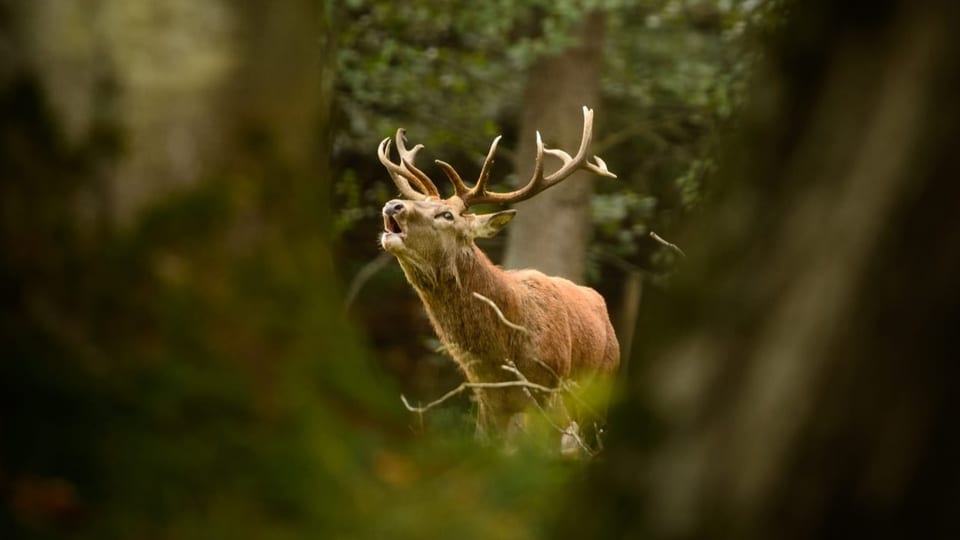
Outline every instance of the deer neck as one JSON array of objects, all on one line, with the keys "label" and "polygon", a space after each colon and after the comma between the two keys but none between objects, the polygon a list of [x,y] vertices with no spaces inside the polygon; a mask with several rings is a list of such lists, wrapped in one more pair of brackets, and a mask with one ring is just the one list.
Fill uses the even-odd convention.
[{"label": "deer neck", "polygon": [[[472,292],[477,292],[491,298],[500,297],[509,290],[504,271],[493,264],[489,259],[475,244],[471,243],[439,262],[427,264],[421,261],[410,261],[398,259],[408,280],[421,296],[425,303],[432,303],[439,300],[448,300],[464,295],[472,297]],[[475,298],[470,303],[476,302]]]},{"label": "deer neck", "polygon": [[499,356],[497,335],[502,333],[505,328],[492,308],[473,295],[478,293],[492,300],[509,319],[515,311],[518,300],[507,273],[493,264],[485,254],[474,243],[464,248],[447,264],[434,267],[436,274],[428,277],[407,272],[407,276],[422,300],[438,336],[452,354],[471,376],[471,370],[465,364],[487,356]]}]

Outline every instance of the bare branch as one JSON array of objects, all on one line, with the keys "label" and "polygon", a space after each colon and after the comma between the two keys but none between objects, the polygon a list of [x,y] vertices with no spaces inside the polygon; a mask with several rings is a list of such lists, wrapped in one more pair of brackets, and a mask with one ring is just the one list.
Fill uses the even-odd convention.
[{"label": "bare branch", "polygon": [[685,253],[675,244],[668,242],[653,231],[650,231],[649,236],[662,245],[672,250],[684,258],[686,257]]},{"label": "bare branch", "polygon": [[518,377],[519,381],[524,383],[523,388],[531,388],[550,393],[555,393],[564,390],[561,386],[556,388],[548,387],[529,381],[521,371],[516,366],[514,362],[508,359],[506,360],[507,364],[501,365],[501,369],[513,373]]},{"label": "bare branch", "polygon": [[599,416],[592,406],[583,399],[576,391],[578,387],[576,381],[561,376],[550,366],[538,358],[534,356],[532,360],[551,374],[557,382],[557,388],[569,394],[574,399],[590,414],[594,416]]},{"label": "bare branch", "polygon": [[532,360],[551,374],[555,379],[558,383],[562,383],[564,380],[553,368],[538,358],[534,356]]},{"label": "bare branch", "polygon": [[[568,393],[576,401],[590,414],[597,416],[596,412],[576,391],[577,385],[575,381],[563,377],[555,370],[550,366],[535,356],[530,359],[536,363],[547,371],[555,378],[558,390]],[[490,305],[504,324],[525,333],[529,336],[530,334],[529,330],[508,320],[494,301],[478,293],[472,292],[474,296]],[[502,366],[502,368],[517,374],[521,380],[527,380],[516,367],[510,368],[506,366]],[[514,364],[508,360],[512,366]]]},{"label": "bare branch", "polygon": [[514,323],[508,320],[494,301],[479,293],[473,292],[473,296],[483,301],[492,307],[500,320],[509,327],[522,332],[530,336],[530,333],[528,329],[520,325]]},{"label": "bare branch", "polygon": [[[562,435],[569,435],[587,455],[593,457],[595,454],[582,440],[577,432],[570,427],[564,428],[556,424],[544,408],[532,395],[527,388],[523,388],[524,392],[541,414],[547,422],[552,427]],[[530,382],[510,359],[506,359],[509,365],[500,366],[505,370],[515,374],[523,382]],[[571,420],[571,426],[574,424],[564,406],[563,410],[566,414],[567,418]],[[554,391],[566,390],[564,385]]]},{"label": "bare branch", "polygon": [[476,383],[468,382],[461,383],[458,387],[448,392],[441,397],[423,406],[414,406],[409,403],[405,396],[401,395],[401,399],[406,408],[412,412],[422,413],[444,402],[469,388],[503,388],[520,387],[528,390],[532,389],[543,392],[552,393],[561,392],[560,388],[551,388],[524,380],[511,381],[491,382],[486,383],[480,382]]},{"label": "bare branch", "polygon": [[[533,361],[553,375],[557,383],[557,387],[550,387],[530,381],[511,359],[506,359],[501,369],[515,375],[518,380],[494,382],[465,382],[433,401],[425,405],[415,406],[409,403],[405,396],[400,396],[406,409],[421,416],[421,423],[423,413],[441,404],[468,389],[489,389],[520,388],[531,401],[551,427],[562,435],[571,437],[587,456],[593,457],[597,454],[587,446],[574,428],[575,423],[561,403],[561,409],[571,422],[567,429],[558,425],[540,403],[532,394],[531,390],[552,394],[567,393],[587,409],[591,408],[575,393],[576,383],[562,377],[550,366],[534,356]],[[494,300],[474,291],[473,296],[489,305],[495,312],[502,323],[529,336],[529,329],[508,320]]]}]

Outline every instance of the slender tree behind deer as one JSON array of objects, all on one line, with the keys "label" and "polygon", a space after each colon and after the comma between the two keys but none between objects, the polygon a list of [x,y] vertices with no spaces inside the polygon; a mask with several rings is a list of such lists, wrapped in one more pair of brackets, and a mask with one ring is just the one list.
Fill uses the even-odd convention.
[{"label": "slender tree behind deer", "polygon": [[[551,135],[555,145],[575,145],[580,133],[575,115],[566,112],[583,103],[596,105],[600,98],[605,20],[604,12],[593,12],[572,32],[576,43],[560,53],[538,59],[529,69],[523,98],[520,128],[521,137],[516,166],[519,177],[533,166],[533,133],[540,128]],[[549,274],[561,276],[581,284],[585,276],[587,247],[591,233],[590,202],[594,181],[585,173],[578,173],[575,179],[540,197],[522,203],[517,207],[521,212],[508,232],[504,263],[507,268],[536,267]],[[553,225],[545,229],[540,225],[549,220]]]},{"label": "slender tree behind deer", "polygon": [[[438,336],[471,383],[515,382],[516,374],[502,368],[511,362],[528,380],[541,385],[559,386],[558,378],[594,379],[612,376],[619,363],[619,347],[602,298],[596,291],[534,270],[505,271],[495,266],[475,244],[474,238],[493,236],[514,217],[514,209],[482,215],[466,213],[467,209],[476,204],[508,204],[528,199],[568,178],[577,169],[612,177],[602,159],[587,160],[592,133],[593,111],[583,107],[584,121],[579,149],[574,157],[559,149],[545,148],[538,132],[534,172],[527,185],[508,193],[491,192],[486,188],[499,137],[493,141],[476,184],[469,189],[454,168],[445,162],[436,161],[455,188],[455,194],[443,200],[430,178],[413,164],[421,145],[407,150],[402,129],[395,136],[400,163],[390,161],[390,139],[382,141],[378,154],[405,200],[390,200],[383,209],[384,231],[381,240],[383,248],[396,256],[409,282],[419,294]],[[476,389],[481,430],[494,434],[505,432],[512,418],[532,405],[524,387]],[[544,154],[561,159],[562,167],[550,174],[545,174]],[[491,300],[507,320],[523,328],[513,328],[502,322],[493,307],[481,304],[474,293]],[[572,419],[582,425],[593,420],[586,418],[587,413],[570,406]]]}]

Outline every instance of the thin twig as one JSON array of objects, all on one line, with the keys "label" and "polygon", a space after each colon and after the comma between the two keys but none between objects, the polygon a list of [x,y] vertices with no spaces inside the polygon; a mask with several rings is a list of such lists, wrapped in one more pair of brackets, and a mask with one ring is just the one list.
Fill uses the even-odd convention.
[{"label": "thin twig", "polygon": [[551,374],[555,378],[558,383],[563,381],[563,378],[550,366],[538,358],[539,357],[533,356],[532,360]]},{"label": "thin twig", "polygon": [[414,406],[409,403],[405,396],[401,395],[402,402],[409,411],[414,412],[422,413],[442,403],[460,393],[468,388],[503,388],[518,387],[537,390],[543,392],[552,393],[561,392],[560,388],[551,388],[524,380],[517,380],[515,381],[487,382],[488,383],[480,382],[475,383],[469,382],[464,382],[454,389],[448,392],[441,397],[423,406]]},{"label": "thin twig", "polygon": [[508,320],[494,301],[479,293],[473,292],[473,296],[483,301],[492,307],[499,318],[503,323],[509,327],[529,335],[530,333],[528,329],[523,326],[512,322]]},{"label": "thin twig", "polygon": [[532,360],[553,375],[558,384],[558,388],[568,393],[574,399],[591,415],[597,416],[596,412],[576,391],[578,384],[574,380],[565,378],[561,376],[550,366],[535,356],[531,358]]},{"label": "thin twig", "polygon": [[[531,358],[539,365],[551,373],[556,379],[558,386],[550,392],[567,392],[587,409],[593,411],[572,389],[576,385],[571,381],[563,378],[551,367],[535,356]],[[562,434],[570,434],[588,455],[594,455],[582,440],[577,433],[560,427],[550,419],[548,414],[530,392],[526,384],[523,390],[551,426]],[[472,292],[474,296],[490,305],[504,324],[510,327],[523,332],[530,336],[529,330],[523,326],[513,323],[506,318],[497,304],[492,300],[477,292]],[[500,367],[505,370],[515,374],[522,382],[532,384],[511,359],[506,359],[507,364]],[[571,417],[567,411],[568,420]]]},{"label": "thin twig", "polygon": [[661,237],[654,231],[650,231],[649,236],[659,243],[670,249],[674,251],[682,257],[685,258],[686,256],[682,249],[677,246],[677,245],[667,241]]},{"label": "thin twig", "polygon": [[[557,382],[558,387],[550,387],[532,382],[521,372],[512,360],[506,359],[504,363],[500,368],[515,375],[519,380],[495,382],[465,382],[433,401],[425,405],[415,406],[411,405],[404,395],[400,395],[402,401],[407,410],[420,414],[421,422],[423,413],[441,404],[469,388],[476,389],[487,389],[520,388],[532,402],[548,423],[552,427],[562,435],[569,435],[587,455],[591,457],[597,455],[583,441],[579,434],[571,428],[564,428],[558,425],[534,396],[531,390],[554,394],[564,392],[568,393],[589,410],[589,406],[573,391],[575,383],[560,376],[553,368],[537,358],[533,357],[534,361],[554,376]],[[473,296],[487,303],[495,312],[502,323],[507,326],[530,336],[530,331],[523,326],[512,322],[506,318],[499,306],[491,299],[477,292],[472,292]],[[565,407],[561,404],[562,409],[573,426],[573,421]]]},{"label": "thin twig", "polygon": [[[533,396],[526,387],[523,390],[527,396],[538,410],[547,422],[552,427],[562,435],[570,435],[581,448],[588,455],[592,457],[594,454],[586,445],[575,431],[569,428],[564,428],[555,423],[547,412]],[[510,359],[506,361],[511,365],[504,365],[500,367],[505,370],[516,374],[521,381],[526,382],[530,382]],[[573,423],[568,411],[564,407],[564,411],[568,419]]]}]

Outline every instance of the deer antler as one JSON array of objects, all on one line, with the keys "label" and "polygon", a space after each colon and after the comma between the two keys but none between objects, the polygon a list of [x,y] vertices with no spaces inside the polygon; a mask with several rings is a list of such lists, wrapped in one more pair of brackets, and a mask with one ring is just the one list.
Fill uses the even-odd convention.
[{"label": "deer antler", "polygon": [[[500,136],[494,139],[483,165],[477,182],[472,188],[468,188],[453,167],[442,161],[436,161],[453,185],[457,195],[463,202],[465,206],[488,203],[509,204],[525,200],[557,184],[579,169],[588,170],[599,175],[616,178],[616,175],[609,171],[604,161],[597,156],[592,157],[596,163],[591,163],[587,158],[587,152],[592,136],[593,111],[584,105],[583,110],[584,119],[582,139],[577,154],[572,157],[563,150],[544,147],[539,131],[537,133],[537,152],[533,175],[529,182],[521,188],[507,193],[496,193],[487,191],[486,187],[492,162]],[[543,157],[544,153],[560,158],[564,163],[558,170],[544,177]]]},{"label": "deer antler", "polygon": [[414,165],[415,156],[424,146],[420,144],[408,150],[405,146],[404,136],[405,132],[401,127],[396,134],[396,144],[400,160],[399,164],[392,162],[390,158],[390,138],[385,138],[378,147],[378,155],[381,162],[387,169],[397,187],[403,196],[412,200],[424,200],[430,197],[440,197],[439,192],[436,186],[429,177]]}]

